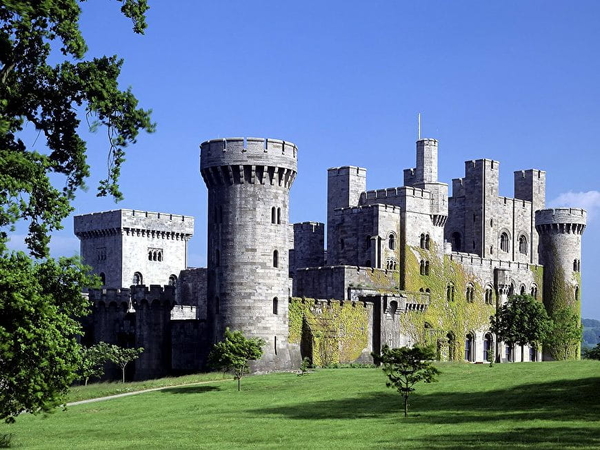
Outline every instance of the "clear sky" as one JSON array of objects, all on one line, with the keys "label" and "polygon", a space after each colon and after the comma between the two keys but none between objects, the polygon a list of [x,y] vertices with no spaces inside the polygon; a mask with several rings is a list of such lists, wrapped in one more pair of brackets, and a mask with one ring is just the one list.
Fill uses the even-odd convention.
[{"label": "clear sky", "polygon": [[[600,126],[600,1],[367,1],[339,0],[267,1],[151,0],[146,36],[133,35],[129,21],[119,15],[117,2],[103,1],[85,2],[82,29],[89,45],[89,56],[116,53],[125,59],[121,80],[123,87],[131,86],[142,107],[151,108],[158,127],[156,133],[142,136],[129,151],[120,183],[126,199],[119,203],[95,197],[96,182],[106,174],[107,145],[105,132],[88,136],[93,177],[89,191],[78,194],[75,214],[122,208],[194,215],[197,229],[188,249],[190,266],[206,265],[206,190],[199,172],[199,144],[205,140],[226,137],[270,137],[293,142],[299,147],[299,173],[291,192],[291,222],[326,221],[326,168],[344,165],[367,167],[369,190],[403,185],[402,169],[414,166],[418,113],[422,113],[422,136],[439,139],[439,180],[448,183],[464,174],[464,161],[483,157],[500,161],[501,195],[513,197],[512,179],[514,170],[537,168],[547,171],[547,206],[579,206],[588,209],[588,226],[583,237],[582,274],[583,317],[600,319],[600,277],[594,275],[600,268],[600,199],[598,133]],[[76,254],[79,247],[70,219],[52,241],[53,256]]]}]

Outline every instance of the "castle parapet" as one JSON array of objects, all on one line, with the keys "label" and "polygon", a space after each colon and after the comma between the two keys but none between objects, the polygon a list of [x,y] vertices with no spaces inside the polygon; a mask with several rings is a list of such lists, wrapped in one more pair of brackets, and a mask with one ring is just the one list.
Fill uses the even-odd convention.
[{"label": "castle parapet", "polygon": [[536,211],[535,218],[536,230],[541,234],[555,234],[560,233],[573,234],[577,234],[581,235],[586,228],[587,214],[586,210],[579,208],[555,208]]}]

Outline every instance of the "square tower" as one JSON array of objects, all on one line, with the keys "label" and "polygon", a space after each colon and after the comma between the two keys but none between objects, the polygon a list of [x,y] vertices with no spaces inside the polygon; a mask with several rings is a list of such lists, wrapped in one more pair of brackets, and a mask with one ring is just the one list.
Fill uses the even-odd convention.
[{"label": "square tower", "polygon": [[75,234],[80,240],[80,253],[84,264],[90,265],[95,273],[101,276],[104,288],[128,288],[132,285],[174,285],[181,270],[187,269],[187,242],[193,236],[194,217],[163,213],[149,212],[125,209],[116,210],[75,216],[74,221]]}]

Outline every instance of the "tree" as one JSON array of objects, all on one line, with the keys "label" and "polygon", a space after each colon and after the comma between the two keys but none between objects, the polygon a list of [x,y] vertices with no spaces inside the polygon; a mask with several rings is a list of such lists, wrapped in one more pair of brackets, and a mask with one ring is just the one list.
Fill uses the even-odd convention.
[{"label": "tree", "polygon": [[545,342],[545,348],[553,359],[558,360],[578,359],[578,351],[582,335],[582,328],[578,314],[574,313],[567,308],[563,308],[554,312],[551,330]]},{"label": "tree", "polygon": [[77,369],[81,364],[81,355],[76,337],[80,332],[80,326],[76,319],[87,313],[87,305],[82,299],[81,291],[94,283],[95,278],[83,269],[76,258],[65,258],[55,261],[51,259],[41,262],[35,262],[22,253],[14,253],[0,259],[0,419],[10,423],[22,412],[36,413],[49,411],[61,403],[62,398],[75,378]]},{"label": "tree", "polygon": [[589,359],[600,360],[600,344],[597,344],[595,347],[583,350],[583,355],[582,355],[584,359]]},{"label": "tree", "polygon": [[391,349],[387,346],[383,346],[381,355],[372,355],[376,364],[381,364],[384,372],[388,378],[386,386],[397,389],[404,399],[404,416],[407,417],[408,413],[408,400],[411,393],[415,390],[413,386],[417,383],[422,381],[428,383],[437,381],[436,376],[440,374],[439,370],[432,365],[432,362],[435,358],[435,352],[432,347],[415,346],[411,348],[405,347]]},{"label": "tree", "polygon": [[[526,295],[517,295],[509,298],[507,302],[497,311],[496,315],[490,317],[491,327],[491,331],[497,335],[499,341],[504,341],[507,345],[512,345],[516,344],[522,346],[529,344],[536,348],[546,339],[551,329],[552,323],[542,303],[535,300],[532,296]],[[524,352],[521,352],[522,362],[524,359]]]},{"label": "tree", "polygon": [[144,350],[144,347],[134,348],[125,348],[115,345],[111,345],[109,353],[109,359],[120,367],[122,371],[122,382],[125,383],[125,371],[128,364],[138,358]]},{"label": "tree", "polygon": [[99,342],[99,343],[90,347],[81,347],[81,362],[79,372],[80,379],[83,379],[85,386],[87,386],[89,378],[94,377],[101,377],[104,373],[104,364],[111,360],[112,350],[111,346],[104,342]]},{"label": "tree", "polygon": [[208,365],[216,369],[228,372],[233,372],[234,378],[237,382],[238,391],[241,391],[241,380],[244,375],[249,372],[248,361],[258,360],[263,354],[262,348],[265,344],[265,340],[258,338],[247,338],[239,331],[231,331],[226,327],[223,341],[215,344],[208,358]]},{"label": "tree", "polygon": [[[137,100],[130,90],[119,90],[117,80],[123,63],[115,56],[84,60],[86,45],[78,25],[80,13],[79,0],[6,0],[0,3],[0,272],[0,418],[11,420],[22,411],[47,411],[57,404],[75,375],[80,355],[74,339],[80,330],[75,319],[85,314],[87,302],[79,293],[96,282],[84,268],[73,260],[55,261],[48,259],[50,232],[61,228],[61,221],[72,212],[71,203],[78,188],[84,187],[90,171],[86,161],[86,143],[80,135],[80,115],[84,114],[93,129],[105,127],[108,133],[109,168],[106,179],[100,182],[99,194],[121,199],[118,180],[127,145],[135,142],[140,130],[154,131],[149,112],[137,107]],[[20,220],[28,221],[28,234],[25,240],[30,253],[37,260],[30,260],[23,253],[9,253],[7,246],[9,235]],[[124,15],[132,19],[135,33],[142,33],[145,27],[146,0],[119,0]],[[38,137],[29,147],[24,141],[25,126],[38,132]]]}]

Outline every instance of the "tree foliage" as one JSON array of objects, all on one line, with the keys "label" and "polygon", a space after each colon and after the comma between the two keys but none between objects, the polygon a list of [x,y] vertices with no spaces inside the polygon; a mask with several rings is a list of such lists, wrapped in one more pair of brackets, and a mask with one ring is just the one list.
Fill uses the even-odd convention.
[{"label": "tree foliage", "polygon": [[143,347],[135,348],[125,348],[115,345],[110,345],[108,356],[109,360],[113,362],[118,365],[121,369],[122,373],[122,382],[125,383],[126,368],[128,364],[138,358],[143,353],[144,349]]},{"label": "tree foliage", "polygon": [[496,334],[499,340],[511,345],[517,344],[522,346],[528,344],[532,345],[534,348],[538,348],[545,340],[551,331],[552,323],[542,303],[535,300],[532,296],[526,295],[517,295],[509,298],[507,302],[498,310],[496,315],[490,317],[491,331]]},{"label": "tree foliage", "polygon": [[88,382],[91,377],[101,377],[104,373],[104,364],[111,360],[111,345],[104,342],[100,342],[90,347],[81,347],[81,361],[78,373],[80,379],[84,380],[84,384],[87,386]]},{"label": "tree foliage", "polygon": [[48,411],[60,404],[80,365],[81,354],[76,338],[81,329],[77,319],[87,313],[87,307],[81,293],[84,288],[93,284],[97,279],[83,270],[76,258],[65,258],[58,261],[50,260],[36,263],[22,253],[14,253],[0,259],[0,419],[12,422],[19,413]]},{"label": "tree foliage", "polygon": [[435,357],[435,351],[430,347],[416,346],[411,348],[407,347],[396,348],[392,349],[384,345],[380,355],[373,354],[374,360],[376,364],[381,364],[383,371],[388,376],[387,387],[395,388],[402,396],[404,400],[404,416],[407,417],[408,413],[408,400],[411,393],[415,390],[413,386],[421,381],[427,383],[436,382],[440,371],[431,364]]},{"label": "tree foliage", "polygon": [[600,344],[597,344],[595,347],[586,349],[582,352],[582,355],[584,359],[589,359],[600,360]]},{"label": "tree foliage", "polygon": [[[45,257],[48,253],[49,232],[61,228],[61,222],[72,210],[70,204],[78,188],[83,186],[90,172],[86,160],[86,144],[79,132],[80,120],[78,113],[83,112],[94,121],[94,127],[105,126],[109,135],[109,169],[106,179],[100,182],[99,194],[122,198],[117,184],[127,145],[134,142],[140,130],[153,131],[149,112],[137,107],[137,100],[130,90],[120,91],[117,80],[123,61],[114,56],[83,60],[87,48],[78,24],[81,9],[77,0],[38,0],[34,1],[6,0],[0,6],[0,175],[0,243],[7,241],[7,231],[20,219],[29,220],[29,234],[26,241],[31,253],[37,257]],[[141,33],[145,29],[144,13],[147,9],[146,0],[121,0],[123,13],[134,21],[134,31]],[[32,125],[42,138],[28,148],[20,135],[27,123]],[[51,176],[59,175],[60,187],[53,186]]]},{"label": "tree foliage", "polygon": [[263,353],[262,348],[265,344],[265,340],[258,338],[246,338],[241,331],[232,331],[226,328],[224,336],[224,340],[214,345],[208,359],[208,364],[215,369],[233,373],[235,379],[238,383],[238,391],[241,391],[241,380],[244,375],[249,372],[248,362],[259,359]]},{"label": "tree foliage", "polygon": [[[96,282],[74,259],[55,261],[48,259],[50,232],[61,228],[61,221],[72,212],[71,203],[78,188],[84,187],[90,171],[86,160],[87,146],[79,131],[83,115],[94,129],[105,127],[108,134],[108,174],[99,187],[99,194],[121,199],[118,180],[127,145],[135,142],[140,130],[153,131],[149,111],[138,108],[136,99],[130,90],[120,90],[117,81],[123,61],[114,56],[85,59],[86,43],[79,28],[80,0],[5,0],[0,3],[0,418],[11,421],[22,411],[48,411],[60,402],[80,363],[80,355],[75,339],[80,329],[75,319],[86,313],[87,302],[80,292]],[[119,0],[124,15],[132,19],[134,32],[141,33],[146,26],[144,14],[148,7],[146,0]],[[6,243],[20,220],[28,221],[28,234],[25,240],[33,261],[21,253],[9,253]],[[26,129],[37,132],[37,137],[27,146]]]}]

